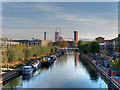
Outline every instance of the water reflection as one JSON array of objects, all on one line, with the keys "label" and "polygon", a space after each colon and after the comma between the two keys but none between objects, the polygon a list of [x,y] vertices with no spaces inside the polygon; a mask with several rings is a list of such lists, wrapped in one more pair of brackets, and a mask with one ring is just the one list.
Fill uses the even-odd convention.
[{"label": "water reflection", "polygon": [[78,68],[78,61],[79,55],[78,57],[78,52],[74,52],[75,57],[74,55],[75,59],[75,67]]},{"label": "water reflection", "polygon": [[60,66],[64,64],[65,65],[66,64],[68,59],[67,58],[67,54],[65,54],[63,58],[63,56],[59,58],[58,57],[55,63],[56,66],[60,65]]},{"label": "water reflection", "polygon": [[17,88],[22,88],[23,84],[23,81],[21,79],[17,78],[13,80],[12,79],[10,83],[6,83],[3,88],[11,88],[9,89],[13,90]]},{"label": "water reflection", "polygon": [[80,56],[82,55],[79,55],[79,61],[86,69],[89,74],[91,80],[95,81],[96,83],[98,81],[99,75],[98,75],[96,70],[85,60]]},{"label": "water reflection", "polygon": [[41,69],[38,70],[34,72],[32,73],[34,74],[26,75],[22,75],[22,80],[26,81],[30,81],[32,78],[38,76],[36,75],[40,75]]},{"label": "water reflection", "polygon": [[89,62],[88,64],[84,59],[83,60],[80,56],[78,52],[66,52],[68,53],[63,56],[62,56],[55,61],[50,67],[43,67],[37,71],[35,72],[31,75],[24,75],[19,77],[15,79],[10,81],[9,83],[5,84],[4,84],[3,88],[19,88],[17,87],[26,88],[92,88],[97,88],[102,87],[102,88],[106,85],[105,83],[99,76],[93,68],[89,66]]},{"label": "water reflection", "polygon": [[24,80],[28,81],[32,78],[32,74],[28,75],[22,75],[22,80]]}]

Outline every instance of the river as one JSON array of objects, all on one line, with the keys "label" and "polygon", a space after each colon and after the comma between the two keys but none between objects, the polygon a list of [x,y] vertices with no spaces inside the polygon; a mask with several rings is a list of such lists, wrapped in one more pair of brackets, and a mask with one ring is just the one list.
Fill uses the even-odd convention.
[{"label": "river", "polygon": [[96,72],[93,68],[89,66],[89,64],[84,61],[80,56],[78,52],[66,52],[68,53],[64,55],[59,58],[57,58],[55,62],[48,68],[42,68],[37,71],[32,75],[24,75],[16,78],[3,85],[1,88],[108,88],[108,86],[104,81]]}]

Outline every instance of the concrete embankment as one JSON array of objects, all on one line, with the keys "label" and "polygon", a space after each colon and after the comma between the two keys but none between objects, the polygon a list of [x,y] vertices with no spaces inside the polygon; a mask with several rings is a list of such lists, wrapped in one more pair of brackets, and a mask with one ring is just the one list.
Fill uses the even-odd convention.
[{"label": "concrete embankment", "polygon": [[[85,59],[85,60],[89,60],[88,61],[91,65],[95,67],[98,72],[101,77],[102,75],[102,77],[105,81],[106,82],[111,83],[113,87],[119,89],[120,90],[120,77],[116,76],[115,72],[108,68],[106,68],[101,65],[100,64],[99,62],[92,60],[94,59],[89,56],[89,55],[81,53],[81,57]],[[111,72],[111,76],[109,76],[110,74],[109,73]]]},{"label": "concrete embankment", "polygon": [[21,72],[20,70],[12,70],[14,71],[10,71],[1,75],[0,82],[0,86],[2,86],[2,84],[18,76],[22,73]]}]

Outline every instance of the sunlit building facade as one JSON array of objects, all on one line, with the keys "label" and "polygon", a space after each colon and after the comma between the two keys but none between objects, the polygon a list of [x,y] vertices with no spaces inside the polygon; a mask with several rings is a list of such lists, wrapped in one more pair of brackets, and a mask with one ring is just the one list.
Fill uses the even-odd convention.
[{"label": "sunlit building facade", "polygon": [[78,31],[74,31],[74,42],[75,40],[78,44]]}]

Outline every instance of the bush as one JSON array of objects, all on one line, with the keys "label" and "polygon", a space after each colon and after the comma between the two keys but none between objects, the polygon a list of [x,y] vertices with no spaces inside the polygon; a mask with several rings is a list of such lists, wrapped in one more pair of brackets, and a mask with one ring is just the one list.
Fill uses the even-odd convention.
[{"label": "bush", "polygon": [[120,61],[115,61],[117,62],[112,63],[113,68],[116,70],[120,69]]},{"label": "bush", "polygon": [[7,72],[11,70],[9,70],[2,70],[2,72]]}]

